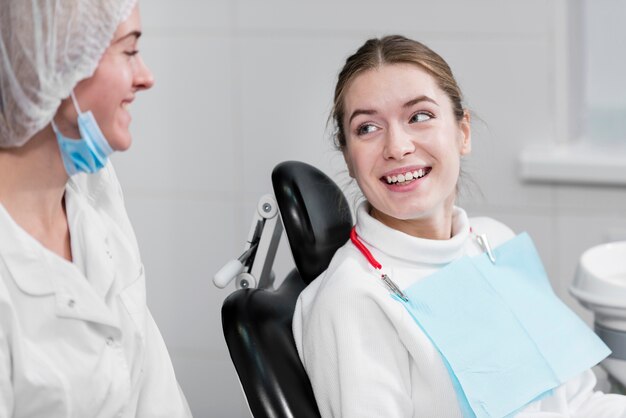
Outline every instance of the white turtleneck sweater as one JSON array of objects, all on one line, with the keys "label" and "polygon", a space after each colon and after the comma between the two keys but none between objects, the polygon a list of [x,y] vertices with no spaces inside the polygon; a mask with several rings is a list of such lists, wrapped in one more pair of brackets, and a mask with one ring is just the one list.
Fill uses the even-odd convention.
[{"label": "white turtleneck sweater", "polygon": [[[403,305],[390,297],[388,290],[360,251],[349,240],[334,256],[328,268],[302,292],[295,309],[293,320],[293,331],[298,352],[310,379],[322,417],[417,417],[456,418],[462,416],[448,372],[437,350],[417,325]],[[367,213],[367,202],[358,207],[356,229],[360,238],[400,289],[404,289],[460,257],[479,255],[482,250],[470,233],[470,225],[476,234],[486,234],[493,248],[515,236],[508,227],[490,218],[474,218],[470,220],[462,209],[454,208],[451,240],[431,240],[416,238],[385,226]],[[596,381],[592,371],[588,370],[555,390],[552,396],[528,405],[518,416],[526,418],[603,417],[626,417],[626,397],[593,392]]]}]

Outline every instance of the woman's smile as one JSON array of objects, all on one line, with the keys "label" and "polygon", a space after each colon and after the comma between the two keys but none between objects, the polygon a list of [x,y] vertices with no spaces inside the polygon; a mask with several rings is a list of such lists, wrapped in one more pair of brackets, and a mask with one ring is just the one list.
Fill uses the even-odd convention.
[{"label": "woman's smile", "polygon": [[414,183],[428,175],[431,171],[431,167],[424,167],[420,168],[414,168],[394,170],[394,171],[386,174],[381,177],[381,181],[385,182],[390,185],[406,186]]}]

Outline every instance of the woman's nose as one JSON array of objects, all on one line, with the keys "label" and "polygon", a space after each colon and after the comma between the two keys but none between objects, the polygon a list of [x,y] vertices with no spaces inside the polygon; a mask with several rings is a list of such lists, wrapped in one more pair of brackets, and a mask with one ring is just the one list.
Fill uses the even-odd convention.
[{"label": "woman's nose", "polygon": [[151,71],[144,62],[141,56],[136,56],[137,60],[137,67],[135,73],[134,81],[134,85],[137,90],[145,90],[151,88],[154,84],[154,77]]},{"label": "woman's nose", "polygon": [[392,159],[400,161],[407,155],[413,153],[415,150],[415,146],[413,139],[409,133],[400,128],[390,128],[387,133],[383,155],[384,159]]}]

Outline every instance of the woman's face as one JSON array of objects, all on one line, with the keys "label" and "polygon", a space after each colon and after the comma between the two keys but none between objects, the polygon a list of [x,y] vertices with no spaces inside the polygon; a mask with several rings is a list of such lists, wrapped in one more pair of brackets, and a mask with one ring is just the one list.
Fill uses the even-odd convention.
[{"label": "woman's face", "polygon": [[[141,34],[141,24],[138,6],[135,7],[130,16],[118,26],[111,43],[103,55],[93,76],[78,83],[74,90],[77,100],[82,112],[92,111],[96,120],[106,139],[114,150],[125,150],[131,145],[131,137],[129,129],[131,118],[129,111],[129,106],[135,98],[137,92],[150,88],[154,83],[153,75],[144,63],[138,52],[138,40]],[[59,110],[56,120],[62,132],[67,133],[69,137],[79,137],[77,126],[77,113],[69,98],[63,101]]]},{"label": "woman's face", "polygon": [[451,216],[460,168],[460,157],[470,152],[471,144],[470,127],[468,113],[460,122],[455,119],[450,99],[438,86],[432,76],[416,65],[408,64],[389,64],[368,71],[356,77],[347,88],[344,101],[345,114],[343,124],[346,140],[344,155],[349,170],[372,207],[372,215],[390,226],[398,221],[437,222]]}]

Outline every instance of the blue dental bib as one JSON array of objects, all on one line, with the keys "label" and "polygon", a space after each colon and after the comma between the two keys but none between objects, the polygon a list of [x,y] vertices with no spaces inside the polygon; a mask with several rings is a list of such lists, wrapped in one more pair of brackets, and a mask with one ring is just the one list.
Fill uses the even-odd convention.
[{"label": "blue dental bib", "polygon": [[403,291],[409,300],[405,302],[396,296],[439,351],[452,379],[463,414],[467,417],[505,417],[514,415],[531,402],[550,395],[554,389],[571,378],[595,365],[610,354],[608,347],[554,294],[530,236],[524,233],[501,245],[493,251],[496,260],[493,264],[485,254],[474,257],[463,257]]}]

